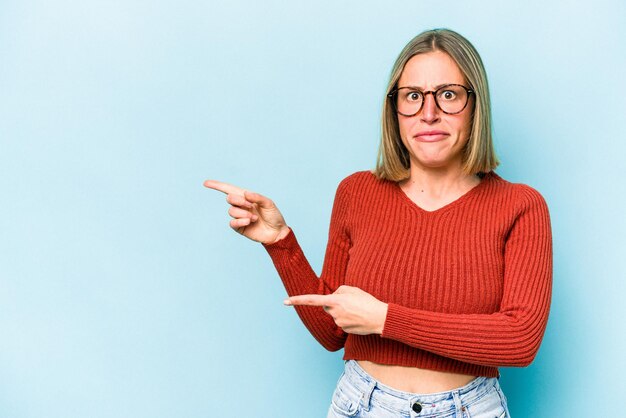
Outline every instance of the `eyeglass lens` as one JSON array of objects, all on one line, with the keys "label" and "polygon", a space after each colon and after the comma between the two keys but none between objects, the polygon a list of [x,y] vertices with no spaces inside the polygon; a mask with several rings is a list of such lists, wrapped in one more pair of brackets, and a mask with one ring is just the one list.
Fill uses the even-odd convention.
[{"label": "eyeglass lens", "polygon": [[[448,85],[441,88],[432,93],[438,106],[443,112],[451,114],[462,112],[467,103],[469,95],[467,91],[463,86],[457,85]],[[410,116],[419,112],[423,106],[425,93],[417,89],[409,87],[399,88],[396,94],[396,107],[398,112],[404,115]]]}]

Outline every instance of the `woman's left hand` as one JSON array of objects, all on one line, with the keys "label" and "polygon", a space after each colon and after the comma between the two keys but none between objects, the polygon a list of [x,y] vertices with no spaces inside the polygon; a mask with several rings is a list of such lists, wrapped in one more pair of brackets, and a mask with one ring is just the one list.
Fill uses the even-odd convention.
[{"label": "woman's left hand", "polygon": [[283,303],[288,306],[297,305],[322,306],[327,313],[332,316],[337,326],[343,329],[347,333],[363,335],[374,334],[382,334],[383,328],[387,313],[388,305],[380,301],[370,294],[356,287],[341,285],[333,294],[325,295],[320,295],[314,294],[294,296],[287,298]]}]

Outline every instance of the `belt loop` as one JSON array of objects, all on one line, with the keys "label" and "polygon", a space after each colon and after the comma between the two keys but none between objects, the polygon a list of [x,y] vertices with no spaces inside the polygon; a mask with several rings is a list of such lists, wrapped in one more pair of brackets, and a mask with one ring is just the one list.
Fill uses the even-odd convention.
[{"label": "belt loop", "polygon": [[365,392],[363,393],[362,398],[362,405],[365,410],[368,411],[370,410],[370,403],[372,394],[376,386],[376,382],[375,380],[371,380],[367,382],[368,386]]},{"label": "belt loop", "polygon": [[456,417],[459,418],[463,418],[463,409],[464,409],[461,402],[460,391],[456,390],[452,392],[452,393],[454,401],[456,413]]}]

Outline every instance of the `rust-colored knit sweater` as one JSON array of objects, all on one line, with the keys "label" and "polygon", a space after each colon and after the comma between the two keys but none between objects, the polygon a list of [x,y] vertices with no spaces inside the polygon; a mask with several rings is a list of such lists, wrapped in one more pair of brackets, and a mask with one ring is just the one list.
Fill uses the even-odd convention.
[{"label": "rust-colored knit sweater", "polygon": [[297,306],[296,310],[309,331],[327,349],[333,351],[345,348],[344,359],[366,360],[384,364],[408,366],[480,376],[499,377],[499,366],[528,366],[538,351],[546,327],[551,299],[552,269],[552,244],[549,212],[544,199],[536,190],[526,185],[508,182],[492,171],[484,175],[480,183],[458,199],[435,211],[426,211],[409,199],[396,182],[378,180],[370,171],[359,171],[345,178],[338,186],[332,211],[328,243],[320,278],[312,270],[292,231],[278,242],[264,245],[272,259],[289,295],[333,293],[341,284],[358,287],[389,305],[382,335],[357,335],[345,333],[321,307]]}]

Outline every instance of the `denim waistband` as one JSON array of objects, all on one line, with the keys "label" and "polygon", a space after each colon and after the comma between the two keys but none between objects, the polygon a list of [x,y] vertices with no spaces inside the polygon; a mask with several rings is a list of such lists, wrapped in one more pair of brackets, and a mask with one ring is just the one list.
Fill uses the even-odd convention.
[{"label": "denim waistband", "polygon": [[354,360],[347,360],[345,366],[345,379],[356,389],[363,394],[362,401],[368,405],[371,400],[399,412],[410,411],[414,403],[419,402],[423,409],[422,415],[428,415],[432,413],[443,413],[447,411],[460,410],[462,406],[467,406],[483,397],[493,386],[498,384],[495,378],[480,376],[463,386],[449,391],[423,394],[400,391],[380,383],[370,375]]}]

